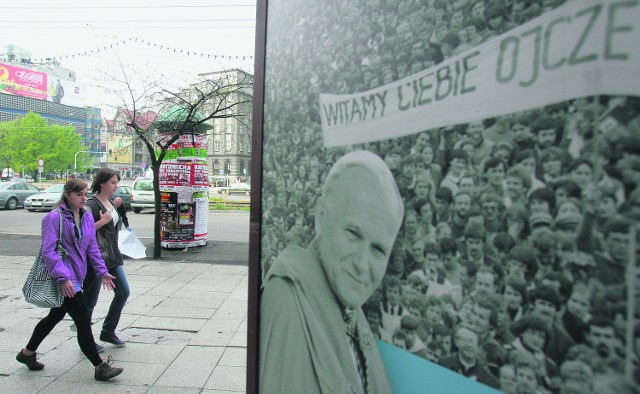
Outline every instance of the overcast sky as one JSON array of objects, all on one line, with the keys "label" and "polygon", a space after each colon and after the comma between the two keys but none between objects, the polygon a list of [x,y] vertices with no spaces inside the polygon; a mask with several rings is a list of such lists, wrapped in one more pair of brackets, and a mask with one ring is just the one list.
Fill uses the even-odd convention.
[{"label": "overcast sky", "polygon": [[237,67],[252,73],[255,37],[255,0],[186,0],[182,2],[163,0],[112,0],[108,2],[91,2],[84,0],[34,0],[25,3],[3,2],[0,6],[0,50],[11,44],[30,52],[32,60],[57,58],[63,67],[76,71],[79,80],[88,87],[87,105],[98,105],[108,101],[96,86],[104,83],[104,78],[99,71],[115,69],[119,62],[142,71],[153,70],[167,78],[177,78],[181,76]]}]

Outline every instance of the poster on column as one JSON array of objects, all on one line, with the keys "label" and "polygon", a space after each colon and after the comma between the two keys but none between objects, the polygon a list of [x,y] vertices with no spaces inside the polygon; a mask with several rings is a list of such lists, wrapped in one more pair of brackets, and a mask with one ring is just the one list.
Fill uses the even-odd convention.
[{"label": "poster on column", "polygon": [[[169,148],[166,152],[165,159],[172,161],[206,161],[207,157],[207,143],[205,135],[190,134],[186,134],[179,137]],[[161,138],[160,142],[163,143],[169,138],[173,137],[173,133],[165,133],[161,133]]]},{"label": "poster on column", "polygon": [[250,302],[257,305],[249,327],[257,345],[250,352],[255,380],[247,392],[480,393],[632,392],[639,385],[640,281],[636,251],[640,206],[640,12],[640,2],[623,0],[547,1],[488,1],[484,0],[424,1],[340,0],[326,3],[308,0],[271,0],[264,7],[264,61],[260,172],[261,195],[258,237],[250,267],[259,284]]},{"label": "poster on column", "polygon": [[189,163],[180,163],[171,162],[167,163],[162,163],[159,169],[159,181],[161,185],[171,186],[192,185],[192,175],[193,165]]},{"label": "poster on column", "polygon": [[205,187],[169,186],[161,186],[161,212],[162,216],[161,221],[162,228],[161,245],[168,248],[181,248],[205,245],[207,240],[208,232],[208,194]]}]

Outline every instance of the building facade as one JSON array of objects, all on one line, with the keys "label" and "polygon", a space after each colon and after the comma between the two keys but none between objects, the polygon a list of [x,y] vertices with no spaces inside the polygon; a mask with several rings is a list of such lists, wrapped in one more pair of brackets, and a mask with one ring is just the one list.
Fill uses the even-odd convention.
[{"label": "building facade", "polygon": [[241,70],[234,69],[225,71],[202,74],[201,76],[210,80],[225,78],[231,83],[247,84],[247,88],[241,89],[234,93],[227,99],[227,103],[240,103],[233,107],[233,117],[218,119],[213,119],[209,122],[213,127],[208,135],[208,158],[209,174],[211,178],[224,179],[232,183],[238,181],[250,182],[251,176],[251,146],[252,140],[251,136],[252,114],[252,94],[253,76]]},{"label": "building facade", "polygon": [[[119,172],[121,178],[126,179],[132,178],[144,175],[147,168],[150,164],[149,154],[146,147],[139,138],[137,138],[132,128],[126,125],[127,119],[131,119],[132,115],[128,109],[118,109],[112,120],[102,119],[101,124],[102,143],[105,153],[104,158],[105,164]],[[148,124],[152,123],[156,116],[156,112],[148,111],[148,112],[135,114],[143,124]]]},{"label": "building facade", "polygon": [[25,115],[30,112],[36,113],[50,124],[74,128],[81,137],[83,145],[87,153],[91,153],[93,157],[93,169],[101,166],[100,158],[100,126],[101,112],[100,108],[85,107],[86,95],[84,86],[75,81],[75,73],[54,63],[40,64],[33,64],[26,56],[17,56],[13,47],[0,54],[0,122],[12,121]]}]

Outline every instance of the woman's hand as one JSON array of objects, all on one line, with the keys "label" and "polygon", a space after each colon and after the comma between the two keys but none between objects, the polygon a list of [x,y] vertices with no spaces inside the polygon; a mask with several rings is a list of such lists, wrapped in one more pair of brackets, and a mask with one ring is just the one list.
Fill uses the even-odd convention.
[{"label": "woman's hand", "polygon": [[65,297],[71,298],[75,296],[75,288],[72,280],[67,280],[67,281],[61,284],[62,289]]},{"label": "woman's hand", "polygon": [[106,225],[112,218],[110,213],[105,211],[105,212],[100,211],[99,213],[100,217],[99,223],[100,221],[101,225]]},{"label": "woman's hand", "polygon": [[116,287],[114,281],[113,283],[113,279],[116,277],[109,274],[108,274],[102,278],[102,284],[103,288],[108,290],[112,290]]}]

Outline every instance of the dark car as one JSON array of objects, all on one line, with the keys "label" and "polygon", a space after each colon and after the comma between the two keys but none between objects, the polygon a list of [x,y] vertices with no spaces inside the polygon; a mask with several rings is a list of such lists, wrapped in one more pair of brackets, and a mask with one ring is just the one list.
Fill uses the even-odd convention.
[{"label": "dark car", "polygon": [[[130,186],[124,185],[119,185],[116,190],[116,191],[113,196],[113,198],[117,197],[121,197],[126,210],[130,210],[132,209],[131,204],[131,192],[132,190]],[[90,189],[88,195],[92,195],[93,194]]]},{"label": "dark car", "polygon": [[0,207],[11,210],[19,206],[23,206],[26,198],[34,194],[40,193],[40,189],[30,183],[22,182],[8,182],[4,183],[0,183]]},{"label": "dark car", "polygon": [[132,209],[131,204],[131,194],[132,190],[130,186],[123,185],[119,185],[117,188],[116,192],[113,197],[121,197],[126,210],[130,210]]}]

